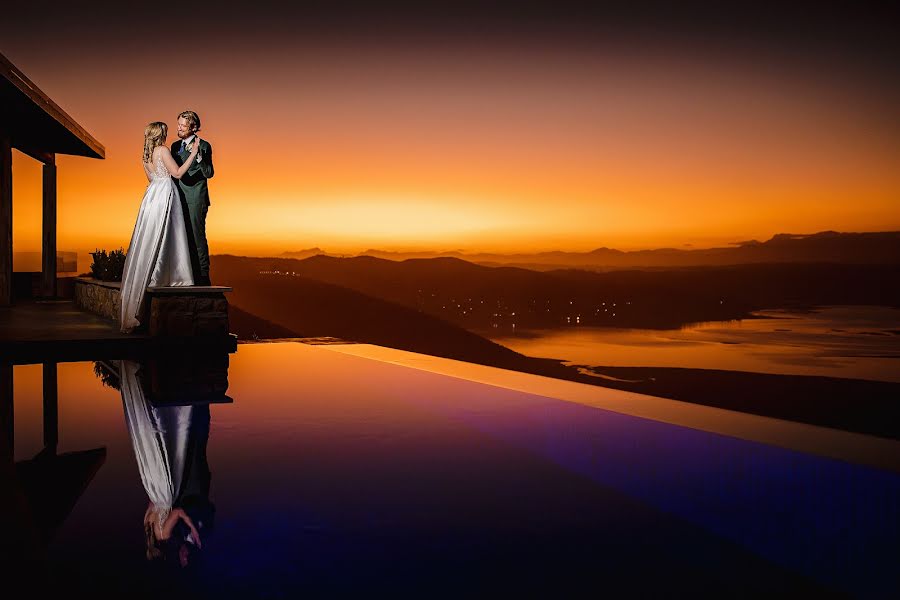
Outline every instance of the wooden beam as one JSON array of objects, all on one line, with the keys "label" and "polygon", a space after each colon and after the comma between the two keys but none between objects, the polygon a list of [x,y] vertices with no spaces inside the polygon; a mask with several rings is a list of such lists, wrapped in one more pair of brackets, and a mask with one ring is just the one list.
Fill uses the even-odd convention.
[{"label": "wooden beam", "polygon": [[14,456],[14,431],[13,368],[12,364],[8,362],[0,362],[0,447],[0,460],[8,461],[12,465]]},{"label": "wooden beam", "polygon": [[4,132],[0,132],[0,306],[10,306],[12,302],[12,175],[12,150],[10,136]]},{"label": "wooden beam", "polygon": [[16,145],[15,149],[44,164],[55,164],[55,154],[51,152],[41,151],[28,147],[24,147]]},{"label": "wooden beam", "polygon": [[45,449],[51,449],[55,455],[58,444],[58,387],[57,366],[57,362],[44,362],[43,367],[43,419],[44,445]]},{"label": "wooden beam", "polygon": [[55,297],[57,293],[57,170],[56,164],[44,164],[43,169],[43,184],[42,269],[42,281],[41,285],[42,295],[48,297]]}]

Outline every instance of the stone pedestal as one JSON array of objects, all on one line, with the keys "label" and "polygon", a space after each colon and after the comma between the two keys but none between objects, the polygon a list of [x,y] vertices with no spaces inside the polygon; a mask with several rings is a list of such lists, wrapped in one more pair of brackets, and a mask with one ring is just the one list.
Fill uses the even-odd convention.
[{"label": "stone pedestal", "polygon": [[232,290],[218,286],[200,287],[148,288],[148,300],[149,310],[148,333],[153,336],[223,336],[229,334],[228,304],[223,292]]}]

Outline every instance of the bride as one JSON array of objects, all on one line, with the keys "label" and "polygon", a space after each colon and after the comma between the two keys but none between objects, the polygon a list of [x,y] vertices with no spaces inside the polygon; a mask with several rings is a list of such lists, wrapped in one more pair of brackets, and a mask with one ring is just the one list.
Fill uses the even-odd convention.
[{"label": "bride", "polygon": [[[202,434],[205,409],[206,433],[208,439],[209,410],[207,406],[178,405],[157,407],[149,400],[140,374],[141,364],[131,360],[118,361],[120,386],[126,421],[142,482],[149,499],[143,522],[148,559],[164,558],[165,550],[177,550],[182,566],[186,566],[192,546],[198,549],[202,547],[198,527],[184,507],[186,487],[203,478],[202,468],[197,468],[199,452],[205,464],[205,442],[196,438]],[[206,465],[206,481],[208,486],[209,472]]]},{"label": "bride", "polygon": [[144,133],[143,167],[149,182],[140,207],[125,262],[121,286],[120,328],[122,332],[129,333],[139,326],[147,286],[190,286],[194,284],[186,227],[176,183],[173,178],[180,179],[193,163],[200,148],[200,138],[194,138],[190,156],[181,167],[177,165],[165,143],[167,135],[167,125],[162,122],[153,122],[146,127]]}]

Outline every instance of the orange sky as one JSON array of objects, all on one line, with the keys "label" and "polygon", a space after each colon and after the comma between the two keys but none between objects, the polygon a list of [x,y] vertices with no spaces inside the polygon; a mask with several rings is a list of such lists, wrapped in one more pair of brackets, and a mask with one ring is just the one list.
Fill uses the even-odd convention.
[{"label": "orange sky", "polygon": [[[264,255],[316,246],[332,252],[353,252],[367,248],[511,251],[718,245],[785,232],[900,230],[900,145],[895,106],[850,70],[816,71],[801,63],[684,51],[659,52],[619,44],[586,53],[581,46],[428,45],[413,53],[408,46],[313,43],[300,47],[258,49],[238,39],[192,59],[191,77],[183,78],[184,51],[163,46],[149,56],[135,43],[115,53],[99,42],[65,52],[66,38],[56,39],[53,52],[20,31],[0,46],[3,53],[107,148],[106,161],[60,156],[58,249],[83,251],[127,245],[146,181],[139,163],[143,126],[154,119],[174,124],[180,110],[195,109],[204,120],[201,135],[213,144],[216,168],[207,227],[211,252]],[[17,152],[14,158],[14,250],[40,250],[40,166]]]}]

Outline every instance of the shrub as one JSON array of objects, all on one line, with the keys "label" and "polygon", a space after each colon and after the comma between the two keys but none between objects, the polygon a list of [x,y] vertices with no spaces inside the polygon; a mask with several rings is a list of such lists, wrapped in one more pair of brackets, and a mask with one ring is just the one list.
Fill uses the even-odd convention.
[{"label": "shrub", "polygon": [[118,374],[111,370],[110,366],[100,361],[94,361],[94,365],[93,369],[95,376],[99,378],[103,386],[110,387],[117,390],[120,390],[120,382]]},{"label": "shrub", "polygon": [[99,250],[89,253],[93,256],[93,261],[91,265],[91,273],[94,278],[104,281],[121,281],[125,262],[126,255],[123,249],[111,250],[108,254],[106,250]]}]

